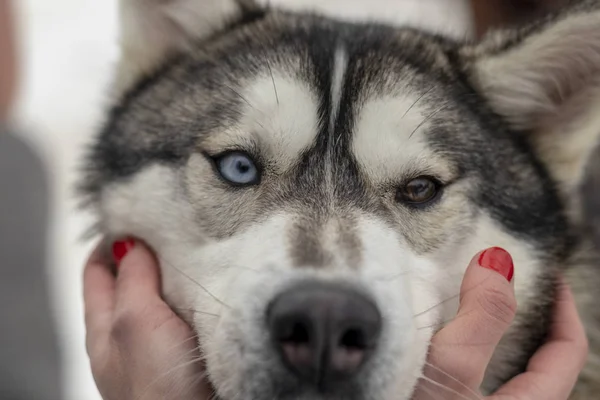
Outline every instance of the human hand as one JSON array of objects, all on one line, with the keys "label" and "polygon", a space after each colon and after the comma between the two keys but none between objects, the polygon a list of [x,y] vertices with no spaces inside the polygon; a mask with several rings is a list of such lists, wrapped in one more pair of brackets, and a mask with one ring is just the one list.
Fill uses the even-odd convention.
[{"label": "human hand", "polygon": [[211,392],[204,379],[196,337],[189,326],[175,314],[161,298],[159,269],[153,255],[140,242],[127,241],[116,243],[112,248],[118,267],[118,275],[114,275],[109,262],[103,259],[98,248],[91,256],[85,268],[84,279],[85,317],[87,332],[86,344],[94,377],[99,390],[105,400],[143,400],[186,399],[201,400],[210,398]]},{"label": "human hand", "polygon": [[[460,307],[456,319],[434,336],[428,361],[414,396],[415,400],[428,400],[434,398],[452,399],[483,398],[479,390],[486,368],[497,345],[512,321],[516,311],[516,303],[512,278],[513,265],[510,255],[501,249],[490,249],[474,257],[467,270],[461,289]],[[529,362],[526,372],[515,377],[486,399],[491,400],[567,400],[587,359],[588,342],[569,287],[561,280],[554,312],[554,320],[548,340],[535,354]]]}]

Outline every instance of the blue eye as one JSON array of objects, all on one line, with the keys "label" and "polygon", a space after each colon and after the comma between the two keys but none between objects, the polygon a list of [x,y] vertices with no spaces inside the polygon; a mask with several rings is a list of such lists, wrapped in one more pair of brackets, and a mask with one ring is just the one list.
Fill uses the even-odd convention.
[{"label": "blue eye", "polygon": [[229,182],[238,185],[249,185],[258,183],[259,179],[259,172],[253,160],[246,154],[239,152],[232,152],[218,158],[216,161],[217,168],[222,177]]}]

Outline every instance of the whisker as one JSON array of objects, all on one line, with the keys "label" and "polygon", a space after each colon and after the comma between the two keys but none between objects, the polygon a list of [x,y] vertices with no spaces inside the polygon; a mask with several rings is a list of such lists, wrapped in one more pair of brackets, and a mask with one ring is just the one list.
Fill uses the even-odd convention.
[{"label": "whisker", "polygon": [[220,304],[230,309],[232,308],[217,297],[213,294],[204,286],[194,279],[187,274],[180,270],[180,269],[169,263],[163,258],[161,256],[160,261],[164,263],[168,266],[172,268],[183,276],[190,280],[193,283],[203,290],[203,291]]},{"label": "whisker", "polygon": [[[171,374],[179,370],[194,364],[196,363],[200,363],[203,359],[194,358],[194,359],[184,362],[170,369],[164,373],[160,375],[149,384],[147,386],[140,394],[141,395],[136,396],[136,400],[140,400],[147,394],[151,387],[157,383]],[[205,374],[202,375],[205,376]]]},{"label": "whisker", "polygon": [[[167,352],[169,353],[175,349],[187,343],[191,340],[194,340],[198,338],[198,336],[196,335],[192,335],[192,336],[188,338],[177,344],[176,344],[169,348]],[[199,348],[199,346],[195,346],[194,350],[198,350]]]},{"label": "whisker", "polygon": [[[431,328],[436,326],[437,325],[438,325],[443,328],[445,326],[453,321],[458,317],[456,316],[452,318],[447,320],[436,323],[430,325],[417,328],[417,330]],[[470,311],[463,313],[462,312],[462,316],[466,316],[476,311],[474,310],[470,310]]]},{"label": "whisker", "polygon": [[232,92],[249,106],[254,109],[256,108],[250,103],[246,97],[241,94],[241,93],[230,86],[224,83],[221,85]]},{"label": "whisker", "polygon": [[201,350],[201,349],[200,345],[198,345],[193,348],[187,351],[183,354],[182,354],[181,358],[185,358],[191,355],[196,352],[199,352],[199,355],[191,358],[190,360],[203,361],[204,359],[202,355],[200,354]]},{"label": "whisker", "polygon": [[277,103],[278,107],[280,103],[279,101],[279,98],[277,89],[271,66],[267,59],[267,67],[268,67],[272,82]]},{"label": "whisker", "polygon": [[454,295],[434,305],[429,308],[414,315],[413,318],[418,318],[418,317],[423,315],[444,304],[459,297],[461,293]]},{"label": "whisker", "polygon": [[[430,378],[424,375],[420,377],[429,383],[435,386],[451,393],[463,399],[468,400],[473,400],[473,399],[449,387]],[[481,399],[481,397],[477,395],[476,399]]]},{"label": "whisker", "polygon": [[[194,347],[185,352],[186,353],[181,356],[184,357],[185,357],[195,352],[201,352],[201,348],[200,344],[196,344]],[[199,336],[195,335],[191,338],[186,339],[186,342],[190,339],[194,338],[195,339],[199,338],[197,337]],[[202,358],[202,357],[199,353],[199,356],[193,358]],[[176,347],[177,347],[183,343],[183,342],[178,345],[174,346],[173,349]]]},{"label": "whisker", "polygon": [[425,329],[438,327],[442,327],[451,322],[455,319],[453,318],[448,320],[438,322],[423,326],[417,327],[416,330],[421,330]]},{"label": "whisker", "polygon": [[[266,114],[251,104],[249,100],[238,91],[226,84],[222,84],[225,88],[231,91],[243,101],[251,108],[256,111],[264,115]],[[262,129],[266,131],[267,129],[263,124],[255,120],[255,121]]]},{"label": "whisker", "polygon": [[420,123],[412,132],[409,136],[409,140],[415,134],[417,130],[421,127],[427,122],[433,118],[433,117],[444,109],[448,107],[448,105],[446,104],[444,105],[435,111],[433,112]]},{"label": "whisker", "polygon": [[221,317],[221,315],[219,314],[212,313],[198,310],[191,308],[187,309],[183,308],[170,307],[174,310],[180,312],[190,312],[195,314],[199,314],[206,315],[214,317]]},{"label": "whisker", "polygon": [[402,119],[411,111],[413,107],[417,105],[423,98],[425,96],[431,92],[435,87],[436,86],[432,86],[431,88],[427,90],[427,91],[417,98],[417,99],[406,111],[401,118]]},{"label": "whisker", "polygon": [[466,389],[477,398],[480,399],[481,397],[476,391],[455,377],[438,367],[426,361],[425,364],[431,368],[435,369],[437,371],[448,378],[457,383]]},{"label": "whisker", "polygon": [[[460,297],[461,293],[459,291],[459,293],[445,299],[431,307],[414,315],[413,314],[413,318],[417,318],[422,315],[426,313],[431,311],[439,306],[444,304],[459,297]],[[484,283],[488,278],[489,280],[489,276],[487,276],[483,281],[478,283],[472,287],[465,290],[462,292],[465,294],[475,289],[480,285]]]}]

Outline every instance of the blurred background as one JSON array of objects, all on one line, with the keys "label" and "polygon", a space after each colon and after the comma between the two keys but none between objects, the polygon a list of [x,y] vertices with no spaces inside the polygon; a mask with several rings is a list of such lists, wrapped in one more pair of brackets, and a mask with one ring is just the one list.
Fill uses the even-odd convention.
[{"label": "blurred background", "polygon": [[[16,72],[7,67],[6,45],[0,47],[0,73],[10,77],[4,80],[2,90],[18,81],[11,104],[0,118],[0,227],[0,400],[98,400],[85,352],[81,278],[83,264],[92,244],[79,240],[92,218],[78,211],[72,189],[83,148],[100,125],[106,106],[105,95],[113,66],[118,56],[117,37],[117,0],[0,0],[0,35],[7,39],[7,4],[12,6],[17,62]],[[398,23],[402,22],[459,37],[469,36],[474,33],[471,4],[466,0],[271,0],[272,4],[304,9],[315,9],[347,18],[370,18]],[[481,13],[492,25],[501,16],[497,12],[489,14]],[[31,222],[38,228],[26,228],[23,221]]]}]

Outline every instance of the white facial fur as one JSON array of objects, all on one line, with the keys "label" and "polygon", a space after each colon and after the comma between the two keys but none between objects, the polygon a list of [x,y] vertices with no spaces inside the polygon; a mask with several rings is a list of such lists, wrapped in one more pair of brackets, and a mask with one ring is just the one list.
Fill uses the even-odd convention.
[{"label": "white facial fur", "polygon": [[[199,232],[194,202],[202,202],[201,192],[219,189],[208,187],[209,177],[191,181],[199,186],[190,189],[198,195],[190,202],[183,190],[187,168],[194,168],[194,174],[215,174],[212,170],[199,168],[201,156],[192,156],[187,167],[180,170],[157,165],[147,167],[126,183],[109,185],[103,192],[101,209],[107,230],[114,235],[134,235],[148,242],[160,257],[165,297],[197,330],[211,379],[221,396],[228,400],[243,399],[240,391],[252,384],[253,377],[248,372],[272,362],[264,319],[268,303],[289,284],[307,278],[350,282],[363,289],[374,298],[386,322],[379,349],[374,357],[369,385],[375,399],[408,399],[420,374],[436,323],[450,319],[457,306],[456,298],[463,273],[470,259],[476,252],[493,245],[503,246],[510,251],[519,265],[517,293],[526,293],[529,282],[534,282],[535,263],[527,246],[505,233],[482,212],[469,223],[475,228],[466,235],[459,235],[425,256],[418,254],[400,234],[375,217],[357,211],[356,230],[361,245],[362,261],[357,269],[348,268],[340,257],[325,269],[295,268],[289,252],[288,234],[297,216],[290,212],[277,212],[262,222],[252,224],[227,239],[210,239],[208,232]],[[275,73],[276,95],[270,78],[261,77],[250,83],[244,93],[250,102],[236,130],[214,136],[208,143],[216,147],[246,140],[255,140],[284,168],[316,139],[317,103],[310,91],[301,83]],[[405,95],[367,101],[360,112],[355,132],[355,156],[376,184],[417,168],[443,175],[449,168],[428,149],[422,136],[427,127],[425,110],[416,105],[403,116],[418,97]],[[466,202],[458,189],[446,201],[450,204]],[[333,229],[323,238],[324,246],[335,247],[336,240],[327,240],[338,232]],[[264,127],[258,137],[241,137],[243,132],[254,132],[256,127]],[[380,141],[368,143],[370,132],[378,132]],[[331,248],[334,255],[343,249]]]},{"label": "white facial fur", "polygon": [[402,173],[410,173],[414,170],[422,173],[427,172],[444,180],[448,180],[452,178],[450,166],[442,159],[433,152],[428,149],[421,133],[429,128],[425,120],[433,111],[429,111],[419,104],[419,96],[405,94],[411,91],[407,88],[403,95],[387,96],[365,102],[360,112],[356,129],[353,139],[353,150],[357,159],[375,185],[398,181]]}]

